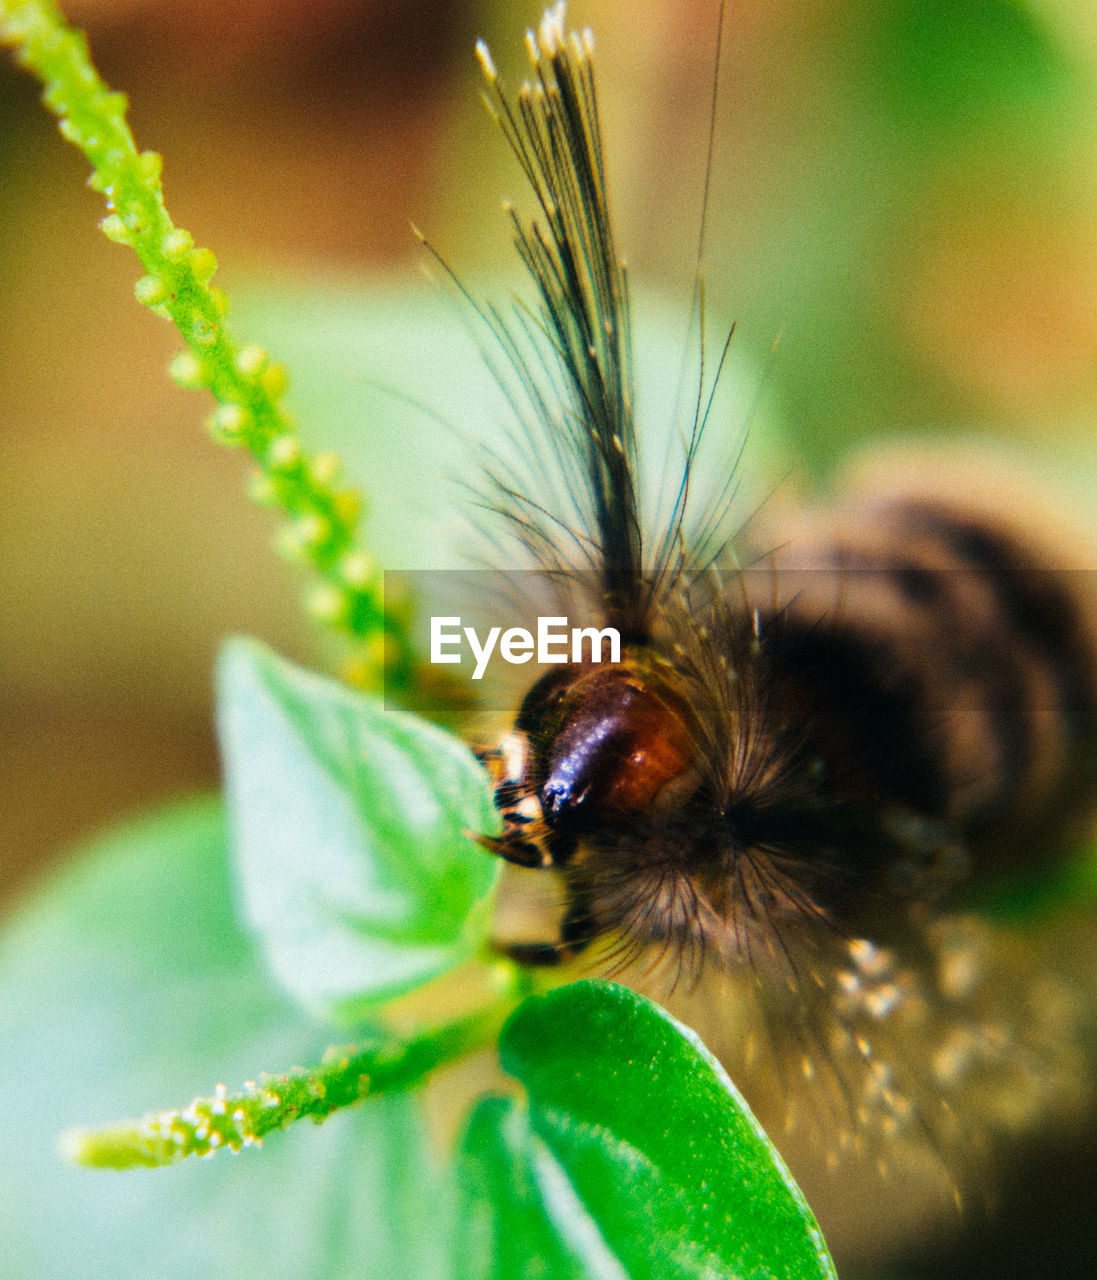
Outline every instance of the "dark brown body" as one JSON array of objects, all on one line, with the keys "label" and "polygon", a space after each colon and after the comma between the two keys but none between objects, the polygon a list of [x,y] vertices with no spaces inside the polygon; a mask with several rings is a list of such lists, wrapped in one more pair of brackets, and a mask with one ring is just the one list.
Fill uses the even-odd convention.
[{"label": "dark brown body", "polygon": [[832,518],[814,531],[814,547],[802,536],[794,555],[799,566],[779,569],[777,609],[763,610],[761,658],[775,722],[802,723],[823,769],[820,786],[841,796],[842,808],[878,809],[901,837],[907,817],[925,821],[924,834],[958,843],[969,853],[975,878],[1040,868],[1058,854],[1074,819],[1091,809],[1095,789],[1094,746],[1097,736],[1097,672],[1089,604],[1094,574],[1053,570],[1008,532],[956,508],[924,499],[903,498],[865,505],[848,526]]}]

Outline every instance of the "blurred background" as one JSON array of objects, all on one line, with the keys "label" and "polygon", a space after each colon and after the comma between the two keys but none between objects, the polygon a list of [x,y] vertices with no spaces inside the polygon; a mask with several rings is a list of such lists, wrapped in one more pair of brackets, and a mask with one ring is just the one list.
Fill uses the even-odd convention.
[{"label": "blurred background", "polygon": [[[865,434],[973,431],[1087,451],[1097,393],[1097,33],[1073,4],[880,0],[809,7],[771,2],[733,5],[725,36],[706,268],[710,330],[736,319],[738,351],[759,352],[759,378],[798,463],[820,470]],[[0,457],[0,891],[6,894],[75,835],[158,795],[216,780],[209,714],[211,659],[223,634],[250,629],[298,657],[313,649],[292,573],[268,553],[269,518],[243,500],[244,461],[211,446],[200,426],[206,406],[164,379],[174,333],[132,303],[137,263],[95,229],[102,211],[77,152],[61,143],[29,79],[0,63],[0,274]],[[472,383],[480,371],[461,319],[421,275],[424,256],[407,226],[412,218],[479,292],[517,284],[498,200],[522,194],[518,176],[480,106],[473,43],[483,33],[513,81],[524,74],[521,33],[540,11],[509,4],[231,1],[71,0],[70,17],[88,28],[102,73],[129,93],[138,144],[165,153],[165,191],[175,220],[218,253],[238,335],[266,342],[296,373],[295,407],[312,442],[339,447],[375,504],[371,536],[387,566],[414,569],[440,538],[438,506],[402,512],[407,468],[381,465],[397,431],[430,430],[398,397],[453,414],[440,370]],[[680,366],[700,213],[716,33],[715,4],[647,1],[641,12],[591,0],[570,15],[594,26],[620,242],[638,282],[657,285],[682,313],[654,358]],[[434,455],[414,487],[449,480]]]},{"label": "blurred background", "polygon": [[[1087,7],[1060,0],[860,0],[808,6],[789,0],[739,0],[726,20],[705,274],[711,330],[737,320],[737,345],[764,390],[772,469],[824,473],[854,445],[879,434],[980,436],[1031,458],[1071,500],[1092,508],[1097,463],[1097,28]],[[407,224],[413,220],[480,295],[519,285],[498,200],[523,194],[517,173],[480,107],[474,40],[486,35],[505,79],[524,75],[521,33],[541,15],[536,5],[440,0],[67,0],[66,13],[88,30],[100,71],[130,96],[137,143],[165,154],[165,195],[175,221],[218,254],[238,337],[264,342],[294,373],[294,405],[309,443],[338,448],[371,500],[370,540],[386,567],[415,568],[444,564],[457,519],[461,438],[436,418],[491,436],[494,399],[458,313],[422,274],[423,254]],[[208,406],[171,386],[163,371],[178,343],[169,327],[133,303],[136,260],[97,231],[102,201],[84,188],[85,161],[59,139],[31,81],[0,61],[0,899],[7,902],[76,838],[162,798],[217,784],[209,672],[223,636],[249,630],[304,661],[330,661],[299,612],[296,577],[270,553],[271,520],[244,500],[245,462],[211,444],[200,425]],[[701,207],[717,31],[712,0],[586,1],[568,15],[595,28],[612,197],[632,275],[670,318],[646,347],[675,374],[682,363]]]}]

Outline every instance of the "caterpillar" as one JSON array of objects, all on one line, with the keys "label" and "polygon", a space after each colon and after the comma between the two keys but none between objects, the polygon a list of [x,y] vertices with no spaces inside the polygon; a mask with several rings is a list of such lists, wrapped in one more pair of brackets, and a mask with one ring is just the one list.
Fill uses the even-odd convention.
[{"label": "caterpillar", "polygon": [[862,459],[830,501],[773,502],[732,529],[728,486],[698,496],[693,467],[712,422],[712,383],[699,387],[670,511],[649,519],[637,480],[642,444],[634,410],[629,283],[610,218],[590,33],[567,35],[560,4],[527,39],[533,79],[511,97],[481,44],[488,103],[536,198],[533,218],[508,207],[516,247],[537,295],[513,320],[482,310],[518,384],[528,466],[489,464],[490,501],[567,608],[621,639],[617,660],[558,662],[532,683],[504,737],[480,751],[494,784],[503,830],[480,843],[511,866],[519,897],[546,875],[560,888],[560,911],[549,936],[499,936],[498,947],[527,965],[582,963],[655,993],[706,1036],[769,1128],[815,1150],[792,1161],[816,1207],[866,1193],[847,1175],[836,1197],[814,1171],[851,1165],[884,1175],[911,1222],[922,1184],[958,1200],[1000,1135],[1075,1114],[1088,1088],[1071,987],[981,907],[1010,877],[1065,867],[1097,800],[1097,593],[1082,567],[1096,563],[1077,530],[1063,531],[1018,478],[977,457],[894,451]]}]

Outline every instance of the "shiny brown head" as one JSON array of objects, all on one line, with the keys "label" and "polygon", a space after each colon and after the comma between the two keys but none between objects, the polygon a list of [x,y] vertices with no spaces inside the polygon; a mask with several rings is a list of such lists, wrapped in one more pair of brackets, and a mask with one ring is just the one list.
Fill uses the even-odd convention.
[{"label": "shiny brown head", "polygon": [[502,836],[489,842],[490,849],[509,860],[527,866],[566,865],[582,835],[628,828],[637,818],[660,811],[688,797],[697,786],[696,737],[687,705],[673,688],[669,671],[642,650],[615,664],[568,665],[541,677],[524,699],[512,732],[493,756],[497,779],[496,797],[506,825]]}]

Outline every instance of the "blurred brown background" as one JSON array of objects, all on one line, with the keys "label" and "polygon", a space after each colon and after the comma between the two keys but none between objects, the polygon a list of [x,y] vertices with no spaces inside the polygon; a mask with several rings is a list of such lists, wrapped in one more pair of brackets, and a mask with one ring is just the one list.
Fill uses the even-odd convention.
[{"label": "blurred brown background", "polygon": [[[726,29],[707,269],[709,299],[761,352],[782,336],[767,373],[796,458],[816,470],[874,431],[994,432],[1055,456],[1084,495],[1097,385],[1097,29],[1071,4],[870,0],[812,6],[773,0],[733,5]],[[199,426],[206,407],[162,376],[176,343],[169,329],[132,302],[137,263],[96,231],[101,202],[83,187],[85,162],[58,139],[29,79],[0,66],[0,388],[0,893],[9,894],[75,837],[156,798],[216,782],[209,670],[220,637],[249,629],[299,658],[317,654],[292,574],[268,552],[269,519],[242,498],[243,461],[212,446]],[[412,218],[470,278],[498,273],[508,251],[497,199],[520,186],[479,107],[473,40],[487,34],[504,75],[521,75],[521,31],[540,16],[533,5],[350,1],[71,0],[69,16],[88,28],[102,73],[130,94],[138,144],[164,152],[166,197],[175,220],[217,251],[229,294],[260,281],[335,281],[361,293],[421,290]],[[569,16],[595,28],[619,234],[635,274],[688,296],[699,213],[717,22],[710,0],[623,6],[589,0]]]}]

